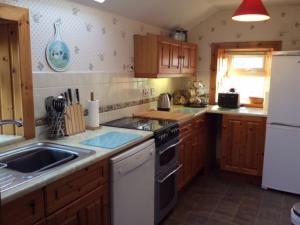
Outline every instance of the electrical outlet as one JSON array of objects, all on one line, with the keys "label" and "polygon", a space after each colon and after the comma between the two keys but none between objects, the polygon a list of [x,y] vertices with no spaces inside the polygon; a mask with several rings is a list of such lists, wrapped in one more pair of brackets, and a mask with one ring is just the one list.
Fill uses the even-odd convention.
[{"label": "electrical outlet", "polygon": [[149,88],[144,88],[142,92],[143,92],[143,97],[150,97],[151,93],[151,89]]},{"label": "electrical outlet", "polygon": [[155,96],[155,88],[150,88],[150,96],[153,97]]}]

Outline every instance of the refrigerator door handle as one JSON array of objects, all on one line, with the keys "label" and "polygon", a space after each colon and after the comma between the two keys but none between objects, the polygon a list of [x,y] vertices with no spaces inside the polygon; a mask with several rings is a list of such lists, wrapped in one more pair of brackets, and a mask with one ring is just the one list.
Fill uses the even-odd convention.
[{"label": "refrigerator door handle", "polygon": [[271,122],[273,123],[270,123],[270,125],[280,126],[289,127],[296,128],[300,128],[300,125],[296,125],[284,123],[275,122]]}]

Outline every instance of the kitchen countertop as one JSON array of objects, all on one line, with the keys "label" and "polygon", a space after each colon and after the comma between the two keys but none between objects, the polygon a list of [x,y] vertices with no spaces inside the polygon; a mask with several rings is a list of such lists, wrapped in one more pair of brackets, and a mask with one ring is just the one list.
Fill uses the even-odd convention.
[{"label": "kitchen countertop", "polygon": [[[20,185],[3,192],[1,192],[1,202],[5,204],[6,203],[40,188],[41,188],[61,178],[90,165],[98,161],[103,159],[108,158],[127,149],[152,137],[154,133],[145,131],[133,130],[119,128],[105,127],[103,126],[102,128],[96,131],[87,131],[83,133],[53,141],[41,138],[39,138],[7,146],[0,146],[0,152],[7,151],[20,147],[39,142],[47,142],[65,145],[78,148],[85,149],[94,150],[96,153],[88,157],[68,165],[63,165],[50,170],[49,172],[46,172]],[[106,149],[97,147],[87,146],[79,143],[84,140],[85,140],[101,135],[105,134],[112,131],[116,131],[141,135],[142,137],[136,140],[124,145],[114,149]]]},{"label": "kitchen countertop", "polygon": [[171,112],[176,112],[189,113],[195,115],[199,115],[205,113],[225,114],[249,116],[267,117],[267,112],[266,110],[262,108],[242,107],[235,109],[226,108],[222,108],[216,105],[210,105],[204,108],[192,108],[181,106],[177,106],[173,105],[171,109]]},{"label": "kitchen countertop", "polygon": [[193,108],[181,106],[177,106],[173,105],[170,111],[157,111],[156,109],[152,109],[144,111],[136,112],[133,115],[133,116],[149,118],[163,119],[172,120],[178,121],[179,123],[183,123],[188,121],[196,116],[198,116],[205,113],[224,114],[234,115],[249,116],[267,117],[267,111],[261,108],[239,107],[241,108],[236,109],[222,108],[216,105],[210,105],[206,107],[202,108]]},{"label": "kitchen countertop", "polygon": [[20,142],[25,140],[22,136],[8,135],[0,135],[0,147],[3,146],[9,145],[15,143]]}]

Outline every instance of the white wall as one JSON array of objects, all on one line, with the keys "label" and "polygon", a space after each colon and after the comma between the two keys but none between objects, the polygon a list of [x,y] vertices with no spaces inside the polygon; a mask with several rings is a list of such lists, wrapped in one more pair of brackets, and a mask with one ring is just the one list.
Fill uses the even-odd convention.
[{"label": "white wall", "polygon": [[[145,87],[155,87],[157,96],[160,92],[171,91],[178,85],[180,85],[180,81],[171,79],[163,80],[151,81],[147,79],[135,79],[133,74],[128,69],[133,63],[133,34],[139,34],[154,33],[158,34],[167,32],[165,30],[135,21],[103,11],[85,6],[65,0],[0,0],[0,2],[19,6],[29,8],[30,12],[30,21],[32,49],[32,59],[34,87],[35,117],[42,118],[45,116],[44,101],[45,97],[52,95],[57,95],[69,88],[79,88],[83,105],[86,106],[90,91],[95,91],[95,97],[100,99],[101,106],[140,100],[143,99],[142,90]],[[59,73],[52,71],[48,65],[45,58],[45,50],[48,42],[53,38],[54,32],[54,28],[53,23],[58,20],[61,20],[62,33],[62,37],[68,44],[71,50],[72,56],[72,62],[67,72]],[[117,110],[111,114],[106,113],[105,119],[110,120],[109,114],[116,117],[128,114],[134,109],[128,107],[128,110]],[[134,107],[136,111],[140,107]],[[148,103],[145,107],[149,107]]]},{"label": "white wall", "polygon": [[213,15],[189,31],[189,40],[198,44],[199,48],[198,71],[198,78],[203,81],[204,81],[207,86],[207,91],[209,88],[210,66],[211,54],[210,44],[216,42],[231,42],[254,41],[283,41],[283,50],[300,50],[300,5],[295,6],[287,6],[273,7],[268,9],[271,16],[271,20],[266,22],[248,23],[237,22],[230,20],[234,10],[221,11]]}]

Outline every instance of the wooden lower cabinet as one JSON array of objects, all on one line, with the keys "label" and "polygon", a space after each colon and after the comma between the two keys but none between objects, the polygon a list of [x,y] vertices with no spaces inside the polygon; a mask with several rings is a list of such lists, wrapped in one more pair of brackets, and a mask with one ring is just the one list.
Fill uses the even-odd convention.
[{"label": "wooden lower cabinet", "polygon": [[108,189],[106,185],[95,190],[84,197],[76,201],[52,215],[47,218],[47,225],[104,225],[108,225]]},{"label": "wooden lower cabinet", "polygon": [[103,160],[94,164],[52,183],[41,189],[28,194],[6,204],[1,207],[2,225],[109,225],[109,211],[108,176],[108,160]]},{"label": "wooden lower cabinet", "polygon": [[228,171],[240,173],[249,175],[260,176],[262,175],[262,170],[264,150],[265,138],[266,122],[266,118],[250,116],[238,116],[224,115],[222,125],[221,152],[221,169]]},{"label": "wooden lower cabinet", "polygon": [[200,171],[203,167],[204,163],[204,155],[206,148],[206,122],[205,115],[202,115],[184,124],[180,128],[180,136],[181,142],[179,146],[179,157],[180,162],[183,166],[179,173],[178,186],[179,191],[188,184]]},{"label": "wooden lower cabinet", "polygon": [[4,223],[0,225],[30,225],[40,221],[40,220],[44,219],[45,214],[44,211],[44,201],[43,192],[42,190],[38,190],[36,191],[21,197],[15,200],[3,205],[1,211],[2,215],[2,223]]}]

